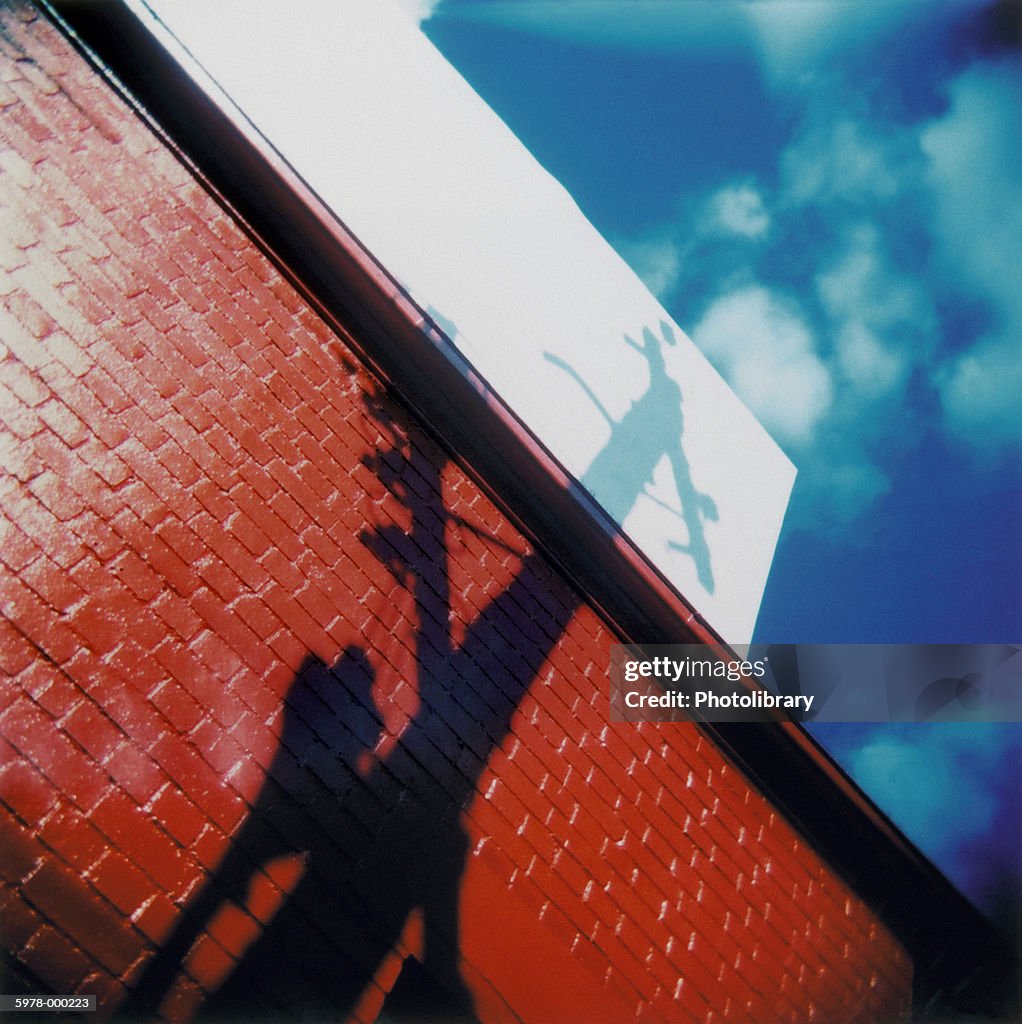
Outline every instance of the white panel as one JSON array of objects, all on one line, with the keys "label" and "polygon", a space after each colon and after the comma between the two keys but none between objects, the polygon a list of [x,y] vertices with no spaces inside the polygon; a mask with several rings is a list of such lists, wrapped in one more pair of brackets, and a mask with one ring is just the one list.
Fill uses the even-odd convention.
[{"label": "white panel", "polygon": [[750,637],[795,474],[794,467],[654,298],[581,213],[568,194],[535,160],[402,12],[385,0],[331,0],[292,7],[248,0],[156,0],[150,5],[186,48],[359,239],[442,325],[452,325],[453,339],[502,397],[566,466],[622,524],[631,538],[724,638],[739,644]]}]

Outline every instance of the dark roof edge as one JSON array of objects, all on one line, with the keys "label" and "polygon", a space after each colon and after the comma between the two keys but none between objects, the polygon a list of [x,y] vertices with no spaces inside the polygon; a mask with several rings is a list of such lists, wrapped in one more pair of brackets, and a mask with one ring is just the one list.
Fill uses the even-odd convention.
[{"label": "dark roof edge", "polygon": [[[450,342],[273,149],[243,120],[224,110],[200,89],[120,0],[43,0],[47,12],[91,62],[98,66],[245,227],[324,317],[347,337],[370,366],[424,420],[522,528],[629,641],[646,644],[696,642],[724,649],[719,637],[670,586],[483,381]],[[802,729],[794,725],[722,724],[704,727],[882,918],[914,958],[916,1008],[928,1012],[1006,1015],[1015,1004],[1017,960],[1009,942],[916,850]]]}]

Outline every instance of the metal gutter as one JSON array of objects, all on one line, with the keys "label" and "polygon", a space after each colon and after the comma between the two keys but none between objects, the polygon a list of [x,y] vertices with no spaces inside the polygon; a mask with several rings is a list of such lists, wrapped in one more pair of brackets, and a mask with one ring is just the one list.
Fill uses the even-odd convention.
[{"label": "metal gutter", "polygon": [[[730,654],[718,636],[648,562],[491,389],[438,328],[239,112],[188,74],[123,1],[54,0],[44,8],[70,39],[128,100],[325,318],[448,448],[454,456],[627,641],[644,644],[705,643],[727,658]],[[1015,1006],[1017,958],[1010,944],[935,870],[800,727],[787,723],[703,726],[887,924],[914,958],[916,1008],[927,1015],[1006,1014]]]}]

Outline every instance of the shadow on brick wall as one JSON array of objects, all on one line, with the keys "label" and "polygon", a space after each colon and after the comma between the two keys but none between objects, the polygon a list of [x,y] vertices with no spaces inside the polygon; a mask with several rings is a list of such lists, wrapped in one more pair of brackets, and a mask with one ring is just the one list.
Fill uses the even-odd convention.
[{"label": "shadow on brick wall", "polygon": [[[199,1016],[217,1019],[344,1019],[357,1005],[415,916],[421,921],[421,949],[407,959],[385,1002],[382,1020],[474,1021],[473,1001],[461,975],[459,956],[459,892],[469,846],[460,819],[491,753],[505,739],[514,712],[577,607],[569,594],[554,597],[548,571],[538,555],[515,552],[444,506],[443,459],[408,443],[378,401],[368,400],[370,413],[389,441],[363,461],[397,502],[398,515],[368,526],[358,539],[390,572],[414,610],[408,636],[396,629],[365,647],[351,644],[329,667],[310,655],[288,691],[279,748],[256,800],[222,862],[187,906],[171,934],[145,968],[118,1016],[144,1020],[161,1011],[175,1018],[173,1002],[186,973],[211,990]],[[480,610],[455,642],[447,538],[452,528],[472,533],[516,567],[508,584]],[[414,702],[401,727],[389,735],[374,699],[375,664],[402,665],[405,699]],[[263,896],[274,865],[290,855],[300,863],[300,877],[271,907]],[[236,955],[213,983],[204,973],[202,947],[211,937]]]},{"label": "shadow on brick wall", "polygon": [[[256,801],[223,861],[186,908],[170,937],[147,965],[120,1015],[131,1019],[151,1016],[172,999],[183,969],[209,993],[202,1012],[220,1019],[342,1019],[357,1007],[387,958],[399,949],[410,920],[421,920],[421,948],[406,960],[385,1002],[382,1020],[474,1021],[473,999],[461,976],[458,897],[469,847],[460,819],[493,750],[504,741],[515,711],[579,604],[575,594],[556,587],[541,555],[517,551],[455,511],[444,499],[444,456],[410,441],[381,397],[365,396],[366,412],[385,440],[361,461],[389,496],[357,539],[387,569],[412,609],[407,626],[347,647],[330,667],[310,656],[288,690],[280,746]],[[621,422],[610,421],[611,437],[582,482],[611,496],[613,514],[622,522],[645,489],[659,458],[669,457],[689,537],[686,547],[707,590],[714,586],[701,522],[716,515],[712,499],[695,491],[682,450],[681,391],[664,369],[660,340],[647,329],[641,345],[625,338],[649,363],[650,387]],[[449,539],[453,532],[469,533],[509,571],[509,582],[476,611],[452,603]],[[276,863],[288,855],[301,861],[300,876],[271,910],[259,894]],[[401,709],[398,727],[387,728],[374,698],[375,664],[401,673],[390,687],[376,687],[375,696]],[[233,956],[225,970],[203,973],[202,936],[211,936]]]}]

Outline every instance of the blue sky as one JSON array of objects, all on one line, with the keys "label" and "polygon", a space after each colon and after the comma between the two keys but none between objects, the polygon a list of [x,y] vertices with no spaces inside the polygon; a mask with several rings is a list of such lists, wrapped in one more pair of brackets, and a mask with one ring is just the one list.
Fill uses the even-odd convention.
[{"label": "blue sky", "polygon": [[[1022,640],[1022,249],[1020,5],[969,0],[404,0],[430,38],[569,192],[755,412],[800,470],[761,612],[757,638],[777,642],[1009,642]],[[1019,804],[1022,726],[818,726],[819,738],[914,841],[979,905],[996,915],[1021,877]]]}]

